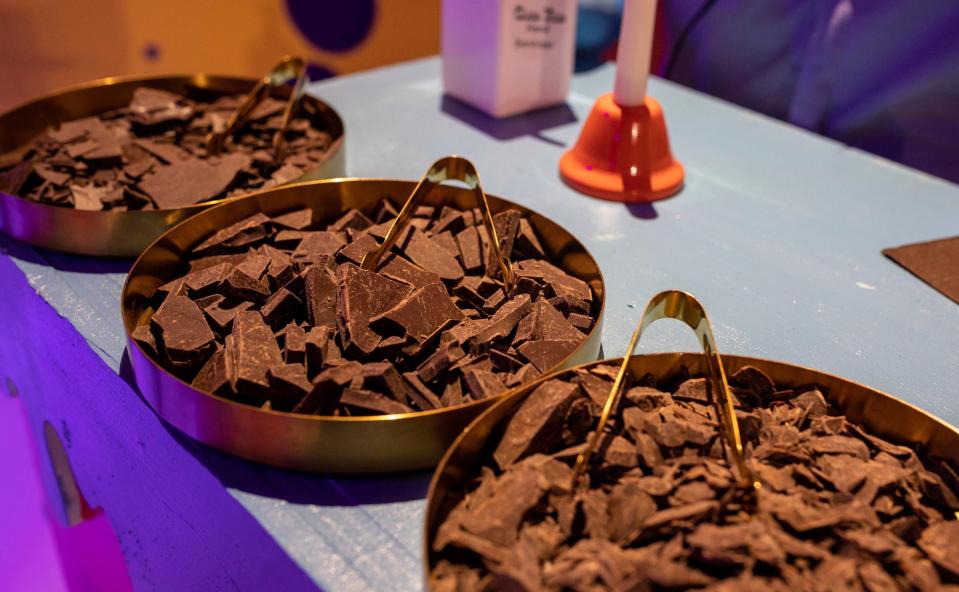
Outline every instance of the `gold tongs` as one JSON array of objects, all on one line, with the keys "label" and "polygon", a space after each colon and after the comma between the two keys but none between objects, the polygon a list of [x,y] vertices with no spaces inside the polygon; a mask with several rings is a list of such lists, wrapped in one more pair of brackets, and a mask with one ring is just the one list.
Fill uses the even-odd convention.
[{"label": "gold tongs", "polygon": [[573,473],[572,489],[584,482],[582,478],[601,437],[610,415],[617,405],[624,386],[628,365],[643,332],[651,324],[666,317],[682,321],[694,331],[702,346],[707,360],[709,393],[710,399],[720,419],[720,426],[728,461],[736,469],[740,487],[756,493],[761,487],[761,483],[746,465],[732,396],[730,392],[723,366],[706,312],[700,303],[690,294],[679,291],[664,291],[654,296],[647,305],[640,323],[632,337],[596,428],[590,435],[585,449],[578,455]]},{"label": "gold tongs", "polygon": [[250,115],[261,102],[270,95],[272,89],[285,85],[292,80],[294,84],[285,107],[281,129],[276,132],[273,138],[273,156],[276,161],[283,159],[283,150],[287,131],[293,118],[294,112],[302,96],[304,87],[308,79],[305,60],[297,56],[284,56],[254,87],[246,96],[238,108],[234,111],[223,130],[211,132],[207,137],[207,149],[210,155],[218,155],[222,150],[224,139],[232,134]]},{"label": "gold tongs", "polygon": [[362,260],[361,268],[368,271],[374,270],[382,258],[395,243],[402,231],[408,226],[418,206],[422,203],[435,187],[445,182],[453,180],[462,182],[472,191],[476,204],[482,211],[484,225],[490,239],[490,249],[499,266],[503,278],[504,290],[507,296],[512,296],[515,279],[510,260],[503,256],[487,198],[481,186],[478,172],[473,164],[467,159],[454,155],[441,158],[434,163],[417,185],[403,206],[390,228],[383,242],[377,250],[367,253]]}]

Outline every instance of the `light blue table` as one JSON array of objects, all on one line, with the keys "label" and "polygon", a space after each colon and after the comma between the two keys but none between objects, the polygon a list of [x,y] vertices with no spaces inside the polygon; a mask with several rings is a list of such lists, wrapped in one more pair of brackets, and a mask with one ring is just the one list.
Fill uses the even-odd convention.
[{"label": "light blue table", "polygon": [[[310,89],[340,110],[347,127],[347,164],[350,175],[417,179],[438,156],[456,153],[472,158],[481,172],[486,190],[545,213],[581,239],[597,258],[606,276],[608,295],[603,340],[606,355],[620,355],[648,297],[661,290],[675,287],[695,293],[710,311],[722,351],[785,360],[838,374],[897,395],[959,424],[959,307],[881,256],[882,247],[959,234],[959,187],[660,80],[651,81],[650,90],[663,105],[675,154],[687,168],[686,187],[676,198],[635,209],[583,197],[566,188],[557,176],[557,160],[575,139],[594,98],[611,87],[613,71],[609,66],[575,78],[568,106],[498,124],[453,101],[442,99],[439,60],[429,59],[318,83]],[[159,422],[130,387],[118,301],[127,263],[94,261],[34,250],[2,237],[0,278],[8,305],[0,313],[0,372],[23,398],[36,436],[48,420],[66,441],[81,487],[111,518],[137,589],[276,589],[409,590],[421,588],[421,524],[428,474],[379,480],[339,479],[293,474],[245,463],[191,442]],[[695,341],[678,326],[654,327],[643,350],[696,349]],[[47,490],[56,491],[48,471]]]}]

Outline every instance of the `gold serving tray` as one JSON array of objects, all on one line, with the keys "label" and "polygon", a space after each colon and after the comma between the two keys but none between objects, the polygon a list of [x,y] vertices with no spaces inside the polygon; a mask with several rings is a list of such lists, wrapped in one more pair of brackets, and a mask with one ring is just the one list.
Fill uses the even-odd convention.
[{"label": "gold serving tray", "polygon": [[[117,257],[134,257],[169,227],[214,204],[243,197],[239,196],[175,209],[137,211],[91,211],[51,205],[0,192],[0,232],[35,246],[85,255]],[[109,77],[75,86],[23,104],[0,115],[0,153],[16,149],[52,125],[129,105],[135,87],[144,86],[185,94],[189,91],[208,90],[218,93],[246,94],[258,83],[256,79],[195,74],[158,77]],[[314,125],[329,132],[333,139],[328,159],[293,182],[341,176],[346,172],[343,148],[344,128],[340,116],[329,106],[315,97],[304,95],[301,99],[316,108],[317,114],[313,118]],[[276,90],[277,96],[282,98],[290,92],[288,87]]]},{"label": "gold serving tray", "polygon": [[[424,412],[378,416],[342,417],[303,415],[261,409],[198,390],[167,372],[149,357],[130,336],[137,325],[149,317],[148,302],[158,287],[185,272],[188,251],[218,230],[258,212],[275,215],[305,207],[314,208],[319,219],[332,219],[353,207],[371,215],[382,198],[389,197],[401,204],[416,188],[416,182],[384,179],[334,179],[295,184],[257,193],[207,209],[169,230],[142,253],[130,272],[123,289],[121,303],[130,359],[140,391],[160,416],[186,434],[206,444],[247,459],[289,469],[338,473],[380,473],[432,468],[462,429],[500,397]],[[493,214],[513,207],[527,215],[552,263],[591,285],[595,324],[586,339],[558,368],[595,360],[599,353],[605,292],[603,277],[595,260],[580,242],[555,222],[520,205],[498,197],[487,196]],[[475,195],[467,189],[444,186],[432,190],[423,203],[435,206],[443,203],[463,209],[475,206]]]},{"label": "gold serving tray", "polygon": [[[938,418],[893,396],[846,379],[812,369],[781,362],[735,355],[722,355],[722,361],[726,374],[732,374],[743,366],[754,366],[767,374],[779,385],[790,387],[811,384],[819,385],[828,402],[854,423],[864,426],[872,433],[900,444],[917,445],[921,456],[944,460],[954,467],[959,467],[959,430]],[[429,488],[424,531],[424,581],[429,583],[429,575],[437,556],[431,549],[440,522],[461,499],[468,482],[491,452],[486,445],[497,430],[513,413],[524,399],[545,381],[562,376],[574,368],[543,376],[511,391],[473,421],[456,440],[439,463]],[[675,378],[684,366],[692,375],[708,375],[707,356],[697,353],[661,353],[631,356],[627,370],[630,376],[637,379],[649,373],[661,380]],[[583,364],[577,368],[590,368],[605,363],[616,369],[623,362],[623,358]]]}]

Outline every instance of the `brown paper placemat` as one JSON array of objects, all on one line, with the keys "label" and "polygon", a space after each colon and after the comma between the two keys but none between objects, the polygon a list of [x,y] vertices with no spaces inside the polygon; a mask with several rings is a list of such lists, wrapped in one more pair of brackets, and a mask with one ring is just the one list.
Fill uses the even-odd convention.
[{"label": "brown paper placemat", "polygon": [[955,302],[959,303],[959,236],[949,238],[900,246],[883,250],[883,254]]}]

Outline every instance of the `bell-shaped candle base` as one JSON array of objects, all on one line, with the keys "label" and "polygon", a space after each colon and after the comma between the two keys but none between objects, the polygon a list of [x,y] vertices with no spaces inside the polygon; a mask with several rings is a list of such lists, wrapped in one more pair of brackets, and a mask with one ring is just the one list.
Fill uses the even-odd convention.
[{"label": "bell-shaped candle base", "polygon": [[578,191],[599,198],[623,202],[651,202],[671,196],[682,188],[684,176],[683,166],[672,156],[661,106],[653,98],[646,96],[644,104],[632,107],[622,107],[615,102],[611,92],[597,99],[574,147],[563,155],[560,161],[560,174],[565,182]]}]

